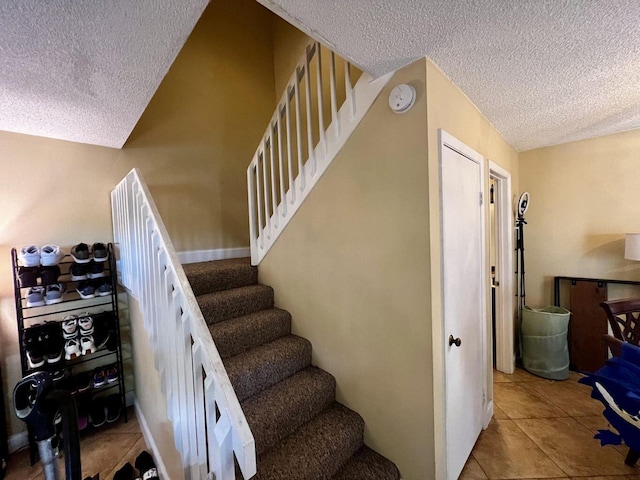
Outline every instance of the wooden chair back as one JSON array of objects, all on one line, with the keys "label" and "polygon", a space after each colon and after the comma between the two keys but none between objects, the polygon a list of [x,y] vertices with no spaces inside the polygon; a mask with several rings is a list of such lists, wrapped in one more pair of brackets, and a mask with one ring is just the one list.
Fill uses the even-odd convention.
[{"label": "wooden chair back", "polygon": [[605,311],[612,329],[613,335],[617,339],[637,345],[640,345],[640,298],[634,298],[632,299],[615,300],[602,302],[600,305]]}]

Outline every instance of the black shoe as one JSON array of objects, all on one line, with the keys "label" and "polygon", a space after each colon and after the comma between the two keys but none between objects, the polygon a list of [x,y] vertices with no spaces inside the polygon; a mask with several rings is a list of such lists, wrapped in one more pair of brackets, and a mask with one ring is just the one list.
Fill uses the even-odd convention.
[{"label": "black shoe", "polygon": [[76,245],[72,248],[70,253],[76,263],[89,263],[90,257],[89,249],[88,245],[84,243],[79,243],[81,244]]},{"label": "black shoe", "polygon": [[24,267],[20,266],[18,270],[18,274],[20,286],[22,288],[37,286],[38,282],[37,280],[39,275],[39,267]]},{"label": "black shoe", "polygon": [[43,325],[42,329],[41,340],[44,352],[47,359],[47,363],[52,364],[61,361],[63,357],[64,345],[64,340],[62,335],[61,324],[57,322],[48,322]]},{"label": "black shoe", "polygon": [[93,315],[93,321],[94,331],[93,335],[96,348],[98,350],[104,347],[107,343],[110,337],[110,319],[111,315],[107,312],[97,314]]},{"label": "black shoe", "polygon": [[24,330],[23,345],[26,352],[28,362],[28,367],[31,369],[43,366],[45,362],[44,350],[42,340],[42,325],[38,325],[38,324]]},{"label": "black shoe", "polygon": [[94,260],[98,262],[102,262],[107,260],[108,254],[107,247],[102,243],[94,243],[91,248]]},{"label": "black shoe", "polygon": [[49,266],[40,268],[40,274],[43,286],[52,285],[58,283],[58,278],[60,277],[61,273],[59,266],[55,265],[56,266]]},{"label": "black shoe", "polygon": [[106,398],[106,420],[108,423],[112,423],[116,421],[120,418],[122,408],[120,395],[116,394],[112,394]]},{"label": "black shoe", "polygon": [[82,264],[74,263],[69,266],[69,272],[72,281],[78,281],[87,279],[87,264]]},{"label": "black shoe", "polygon": [[90,279],[100,278],[105,276],[103,262],[97,262],[92,260],[88,265],[88,269],[87,276]]},{"label": "black shoe", "polygon": [[139,470],[140,476],[146,480],[160,480],[157,471],[156,466],[151,455],[147,451],[143,451],[137,456],[135,463],[135,467]]},{"label": "black shoe", "polygon": [[99,397],[93,399],[91,407],[91,414],[90,412],[91,419],[91,423],[95,428],[102,426],[106,422],[105,409],[105,400],[103,397]]},{"label": "black shoe", "polygon": [[113,480],[133,480],[134,478],[134,473],[133,468],[131,464],[127,462],[127,463],[116,472],[113,478]]}]

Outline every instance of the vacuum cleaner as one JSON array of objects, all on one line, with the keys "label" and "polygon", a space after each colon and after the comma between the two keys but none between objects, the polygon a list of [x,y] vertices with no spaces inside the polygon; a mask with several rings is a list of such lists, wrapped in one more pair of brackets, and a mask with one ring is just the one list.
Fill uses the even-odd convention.
[{"label": "vacuum cleaner", "polygon": [[74,398],[70,392],[54,388],[53,379],[50,373],[41,371],[29,375],[23,378],[16,384],[13,395],[15,412],[19,419],[26,423],[37,445],[40,459],[44,473],[44,480],[62,480],[58,466],[57,456],[60,446],[60,441],[56,431],[56,414],[61,413],[63,446],[65,461],[66,480],[81,480],[82,472],[81,465],[79,435],[77,421],[77,410]]}]

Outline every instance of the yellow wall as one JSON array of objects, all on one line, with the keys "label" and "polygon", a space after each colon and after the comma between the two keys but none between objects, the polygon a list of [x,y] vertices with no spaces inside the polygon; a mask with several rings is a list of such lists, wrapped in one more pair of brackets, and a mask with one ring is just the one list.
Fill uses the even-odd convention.
[{"label": "yellow wall", "polygon": [[[251,0],[220,0],[211,3],[154,96],[124,148],[119,150],[16,134],[0,132],[0,318],[5,401],[10,406],[12,389],[20,373],[9,251],[12,246],[53,243],[69,248],[78,242],[111,241],[110,191],[133,166],[140,168],[147,181],[165,223],[178,251],[248,246],[246,183],[246,169],[274,106],[271,14]],[[153,373],[153,361],[134,365],[139,377]],[[9,414],[10,434],[22,431],[24,426]],[[155,409],[150,405],[148,414],[153,417]]]},{"label": "yellow wall", "polygon": [[[525,239],[527,304],[536,307],[553,303],[553,276],[576,276],[640,281],[640,263],[624,259],[624,233],[640,232],[640,165],[638,159],[640,148],[640,129],[622,133],[520,153],[520,183],[522,190],[531,193],[530,207],[526,214]],[[612,286],[614,296],[636,295],[640,292],[624,293]]]},{"label": "yellow wall", "polygon": [[[444,334],[442,328],[442,311],[440,227],[439,148],[438,130],[442,129],[512,174],[512,192],[518,192],[518,154],[500,135],[470,100],[432,62],[427,61],[426,69],[427,83],[429,175],[429,202],[431,286],[431,303],[430,322],[433,338],[434,415],[435,421],[434,432],[435,438],[436,478],[443,478],[444,418],[444,392],[442,388],[444,384],[443,345]],[[488,348],[486,361],[491,365],[491,352]],[[489,267],[487,254],[486,264],[487,272]],[[492,391],[491,385],[487,385],[488,392]],[[487,335],[491,335],[491,329],[487,328]],[[488,192],[488,180],[484,189]],[[484,174],[488,177],[488,166]],[[484,203],[488,210],[488,202]]]},{"label": "yellow wall", "polygon": [[[313,345],[313,362],[336,377],[338,400],[360,413],[366,421],[365,442],[397,463],[405,480],[430,479],[433,462],[430,355],[428,234],[427,163],[425,80],[425,63],[423,59],[402,70],[382,92],[366,116],[261,264],[259,272],[261,282],[275,287],[276,304],[292,312],[294,333],[310,339]],[[402,116],[390,112],[387,99],[392,85],[409,81],[418,91],[418,100],[412,110]]]}]

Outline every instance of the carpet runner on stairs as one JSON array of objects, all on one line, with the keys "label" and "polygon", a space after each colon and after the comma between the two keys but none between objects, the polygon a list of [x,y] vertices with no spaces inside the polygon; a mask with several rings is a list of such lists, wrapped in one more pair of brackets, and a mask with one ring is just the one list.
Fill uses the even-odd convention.
[{"label": "carpet runner on stairs", "polygon": [[363,442],[364,421],[358,414],[335,401],[336,383],[334,377],[321,369],[311,366],[311,342],[291,334],[291,317],[288,312],[275,308],[272,288],[257,283],[257,268],[250,265],[249,259],[235,259],[183,265],[226,368],[255,439],[258,464],[256,480],[400,480],[399,472],[392,462],[365,446]]}]

